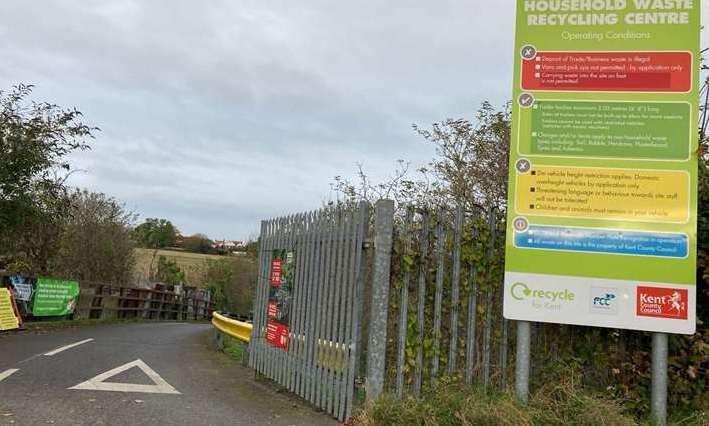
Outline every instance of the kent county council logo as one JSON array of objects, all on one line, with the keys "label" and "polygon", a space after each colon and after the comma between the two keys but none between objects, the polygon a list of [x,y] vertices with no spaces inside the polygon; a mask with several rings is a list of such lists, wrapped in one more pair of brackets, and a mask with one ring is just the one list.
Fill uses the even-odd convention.
[{"label": "kent county council logo", "polygon": [[592,287],[590,301],[591,313],[614,315],[618,313],[618,302],[617,289],[613,288]]},{"label": "kent county council logo", "polygon": [[680,319],[684,320],[688,319],[688,289],[683,289],[637,286],[636,312],[638,316],[676,319]]}]

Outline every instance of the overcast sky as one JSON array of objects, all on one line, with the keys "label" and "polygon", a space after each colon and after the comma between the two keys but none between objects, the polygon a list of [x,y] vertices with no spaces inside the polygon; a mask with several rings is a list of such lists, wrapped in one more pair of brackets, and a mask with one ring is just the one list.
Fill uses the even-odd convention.
[{"label": "overcast sky", "polygon": [[243,239],[256,234],[260,219],[319,207],[331,197],[330,184],[334,175],[353,176],[359,161],[374,178],[390,173],[399,158],[420,166],[431,158],[432,151],[411,129],[412,122],[425,125],[449,117],[470,117],[485,98],[498,105],[510,98],[514,11],[513,0],[423,1],[178,1],[172,0],[48,1],[2,0],[0,19],[0,81],[2,88],[21,82],[36,83],[35,98],[81,109],[87,121],[100,127],[92,151],[76,156],[75,163],[85,171],[73,177],[72,184],[113,195],[143,217],[168,217],[186,234],[201,232],[215,238]]}]

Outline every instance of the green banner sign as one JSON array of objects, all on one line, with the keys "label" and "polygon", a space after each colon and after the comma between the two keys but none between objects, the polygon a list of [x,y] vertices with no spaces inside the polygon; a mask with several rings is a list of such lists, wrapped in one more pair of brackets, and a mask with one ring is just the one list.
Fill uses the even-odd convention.
[{"label": "green banner sign", "polygon": [[509,319],[692,334],[695,330],[698,112],[700,0],[518,0],[514,57],[513,120],[509,182],[504,313]]},{"label": "green banner sign", "polygon": [[39,278],[37,281],[32,311],[34,316],[61,316],[73,313],[76,305],[79,293],[79,283],[75,281],[70,281]]}]

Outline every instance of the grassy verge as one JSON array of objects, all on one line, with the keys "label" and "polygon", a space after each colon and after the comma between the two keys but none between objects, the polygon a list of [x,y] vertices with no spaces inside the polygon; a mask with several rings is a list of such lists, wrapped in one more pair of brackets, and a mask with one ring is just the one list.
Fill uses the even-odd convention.
[{"label": "grassy verge", "polygon": [[[513,395],[509,393],[490,393],[466,386],[456,379],[445,378],[426,389],[421,399],[409,398],[400,401],[388,397],[366,407],[361,414],[352,421],[353,425],[367,426],[376,425],[543,425],[623,425],[651,424],[649,421],[636,419],[624,411],[622,402],[601,394],[582,389],[570,376],[567,380],[557,380],[548,383],[535,391],[526,407],[517,404]],[[698,413],[690,417],[682,419],[673,419],[672,424],[693,425],[708,425],[707,413]]]},{"label": "grassy verge", "polygon": [[219,349],[232,358],[242,363],[246,363],[248,359],[248,344],[223,333],[216,331],[219,335],[221,342]]},{"label": "grassy verge", "polygon": [[231,337],[225,336],[224,348],[224,352],[237,360],[242,361],[248,352],[247,353],[248,346],[247,344]]}]

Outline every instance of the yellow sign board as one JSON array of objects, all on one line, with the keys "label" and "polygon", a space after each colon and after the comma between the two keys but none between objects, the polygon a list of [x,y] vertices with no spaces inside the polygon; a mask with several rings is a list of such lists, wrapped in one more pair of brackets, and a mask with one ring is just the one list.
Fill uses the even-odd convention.
[{"label": "yellow sign board", "polygon": [[19,327],[19,322],[15,314],[11,294],[7,288],[0,288],[0,331],[15,329]]}]

